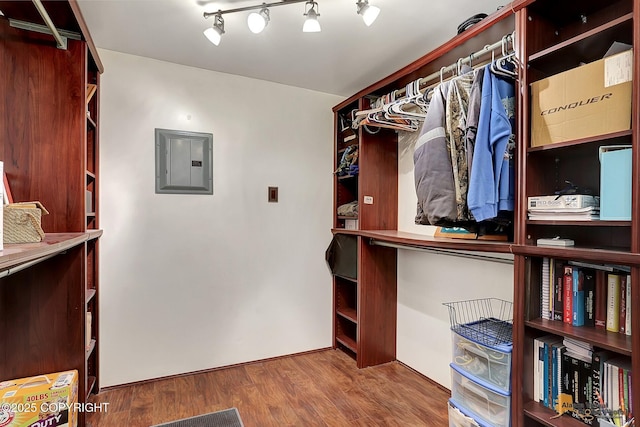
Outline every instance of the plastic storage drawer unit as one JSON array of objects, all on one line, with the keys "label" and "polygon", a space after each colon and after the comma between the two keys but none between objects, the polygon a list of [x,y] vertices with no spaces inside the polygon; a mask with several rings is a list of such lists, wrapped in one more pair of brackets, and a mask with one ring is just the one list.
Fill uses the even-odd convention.
[{"label": "plastic storage drawer unit", "polygon": [[451,400],[454,405],[462,410],[467,414],[477,420],[495,427],[510,427],[510,395],[481,379],[471,376],[452,363],[452,395]]},{"label": "plastic storage drawer unit", "polygon": [[453,352],[453,364],[465,372],[475,377],[482,379],[505,392],[511,391],[511,360],[512,344],[498,344],[491,346],[485,345],[471,339],[464,337],[454,331],[452,332]]}]

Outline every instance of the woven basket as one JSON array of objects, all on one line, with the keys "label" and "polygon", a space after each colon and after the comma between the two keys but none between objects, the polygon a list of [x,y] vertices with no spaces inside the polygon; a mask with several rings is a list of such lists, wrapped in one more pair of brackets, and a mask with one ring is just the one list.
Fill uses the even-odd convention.
[{"label": "woven basket", "polygon": [[40,242],[46,236],[41,226],[41,216],[49,213],[40,202],[25,202],[5,205],[3,211],[3,243],[27,243]]}]

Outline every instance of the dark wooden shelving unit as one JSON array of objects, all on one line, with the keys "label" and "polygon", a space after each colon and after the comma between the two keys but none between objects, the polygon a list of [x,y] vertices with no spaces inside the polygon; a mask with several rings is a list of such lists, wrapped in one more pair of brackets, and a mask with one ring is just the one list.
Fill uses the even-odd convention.
[{"label": "dark wooden shelving unit", "polygon": [[[0,269],[9,270],[9,275],[0,279],[0,324],[14,332],[0,335],[0,348],[12,348],[11,352],[0,352],[0,381],[68,370],[77,370],[79,374],[78,401],[84,404],[90,392],[99,392],[99,327],[98,245],[102,232],[99,228],[99,82],[103,67],[76,0],[41,1],[57,28],[77,33],[77,39],[68,37],[66,49],[58,49],[52,35],[13,27],[8,23],[10,19],[44,26],[44,20],[32,2],[0,0],[0,72],[11,79],[3,79],[0,88],[4,101],[0,106],[0,150],[15,201],[39,200],[51,214],[42,218],[42,227],[46,234],[44,241],[36,244],[6,245],[0,256]],[[92,315],[91,331],[87,330],[86,315],[90,311]],[[84,412],[79,412],[79,425],[84,425]],[[87,331],[91,337],[91,345],[87,348]],[[91,196],[91,206],[87,205],[88,190]]]},{"label": "dark wooden shelving unit", "polygon": [[[568,337],[589,343],[597,350],[608,350],[631,360],[634,379],[640,370],[640,357],[632,350],[640,348],[640,314],[640,293],[634,288],[640,279],[640,218],[637,213],[640,202],[638,182],[640,168],[638,142],[639,119],[638,114],[639,84],[638,37],[640,33],[640,2],[636,0],[565,2],[561,4],[552,0],[535,0],[518,3],[517,19],[519,27],[517,36],[519,56],[522,66],[520,84],[522,88],[518,111],[518,149],[523,155],[518,158],[519,177],[515,241],[512,248],[514,255],[514,323],[513,372],[523,373],[512,377],[512,426],[576,427],[586,425],[568,415],[556,417],[556,412],[533,400],[533,364],[538,356],[534,352],[534,339],[551,333],[559,338]],[[537,147],[531,147],[531,103],[530,84],[546,77],[601,59],[614,41],[633,45],[634,60],[631,126],[626,130]],[[633,289],[631,304],[634,334],[630,336],[592,327],[576,327],[565,322],[541,319],[542,258],[582,261],[597,264],[623,265],[629,267]],[[633,216],[629,221],[544,221],[527,219],[527,197],[552,194],[570,181],[582,188],[591,189],[596,196],[600,191],[599,146],[632,145],[633,154],[632,179],[634,183],[631,196]],[[535,244],[537,238],[557,235],[573,239],[575,247],[540,247]],[[634,381],[632,391],[634,408],[640,407],[640,381]]]},{"label": "dark wooden shelving unit", "polygon": [[[334,324],[334,347],[344,349],[355,358],[360,368],[393,361],[396,357],[397,275],[397,246],[447,250],[467,250],[479,252],[494,252],[510,254],[511,243],[435,238],[398,231],[398,135],[395,131],[383,128],[373,135],[362,128],[355,130],[356,138],[345,143],[344,139],[354,134],[352,129],[343,130],[341,125],[354,109],[363,110],[370,108],[373,99],[405,86],[410,82],[438,71],[444,66],[448,66],[513,32],[515,24],[513,10],[503,8],[445,44],[393,74],[366,88],[334,107],[334,169],[338,166],[345,148],[358,143],[358,178],[334,177],[334,218],[332,231],[334,235],[351,236],[357,240],[357,280],[347,286],[343,279],[333,276],[334,302],[333,312]],[[358,217],[354,218],[337,215],[337,207],[354,200],[358,200]],[[345,230],[345,222],[349,219],[358,219],[358,230]]]},{"label": "dark wooden shelving unit", "polygon": [[[561,2],[553,0],[516,0],[438,48],[393,74],[366,88],[334,107],[335,163],[346,148],[339,120],[355,108],[362,110],[370,107],[371,100],[405,86],[409,82],[433,73],[515,31],[517,57],[521,65],[518,81],[517,109],[516,204],[514,238],[512,242],[494,242],[433,238],[397,231],[397,134],[383,129],[375,136],[358,129],[360,171],[356,186],[345,185],[349,180],[334,179],[334,207],[353,200],[359,200],[359,230],[345,230],[344,217],[334,216],[333,234],[357,237],[358,278],[349,298],[356,298],[358,306],[341,310],[343,286],[334,282],[334,346],[352,352],[360,367],[395,359],[397,247],[514,254],[514,316],[512,370],[512,404],[512,427],[576,427],[583,424],[567,415],[556,418],[554,412],[533,401],[533,340],[545,334],[572,337],[632,359],[633,372],[640,373],[640,357],[631,350],[640,348],[640,333],[630,337],[593,328],[577,327],[540,318],[541,261],[545,257],[598,263],[621,264],[631,268],[633,329],[640,332],[640,292],[635,292],[635,284],[640,283],[640,192],[639,104],[640,94],[640,49],[634,41],[640,39],[640,0]],[[531,83],[600,59],[613,42],[633,44],[634,60],[631,128],[626,130],[537,147],[531,147],[531,96],[529,89]],[[599,146],[633,145],[633,163],[632,220],[609,221],[528,220],[527,215],[527,197],[553,194],[570,181],[592,194],[600,194]],[[537,238],[557,236],[575,239],[576,247],[536,247]],[[633,381],[634,408],[640,408],[640,381]],[[373,204],[363,204],[366,196],[373,197]]]}]

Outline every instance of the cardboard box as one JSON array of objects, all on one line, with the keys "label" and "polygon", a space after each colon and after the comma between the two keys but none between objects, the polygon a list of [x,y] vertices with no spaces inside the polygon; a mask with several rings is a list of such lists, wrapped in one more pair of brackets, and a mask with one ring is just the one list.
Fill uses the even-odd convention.
[{"label": "cardboard box", "polygon": [[631,177],[632,161],[632,149],[630,145],[625,145],[621,146],[602,146],[599,153],[601,178],[600,179],[600,220],[631,220],[631,191],[632,181]]},{"label": "cardboard box", "polygon": [[49,427],[56,426],[77,427],[78,395],[78,372],[74,370],[64,372],[42,375],[14,380],[0,382],[0,427]]},{"label": "cardboard box", "polygon": [[627,51],[567,71],[533,83],[531,85],[531,146],[539,146],[611,133],[630,129],[631,116],[632,74],[633,60],[632,51]]}]

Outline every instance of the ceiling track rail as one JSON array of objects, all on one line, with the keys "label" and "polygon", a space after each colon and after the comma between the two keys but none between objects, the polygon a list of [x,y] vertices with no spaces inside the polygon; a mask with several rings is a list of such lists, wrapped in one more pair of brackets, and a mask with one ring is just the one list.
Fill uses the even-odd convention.
[{"label": "ceiling track rail", "polygon": [[387,247],[398,249],[404,249],[425,252],[441,255],[452,256],[499,263],[513,265],[514,263],[513,259],[478,254],[437,248],[431,248],[411,245],[407,245],[391,243],[371,238],[368,244]]},{"label": "ceiling track rail", "polygon": [[41,0],[32,0],[33,4],[45,23],[46,25],[37,24],[9,18],[10,26],[16,28],[45,34],[49,34],[53,36],[56,42],[56,47],[63,50],[67,49],[67,39],[81,40],[81,35],[75,32],[57,29],[53,23]]}]

